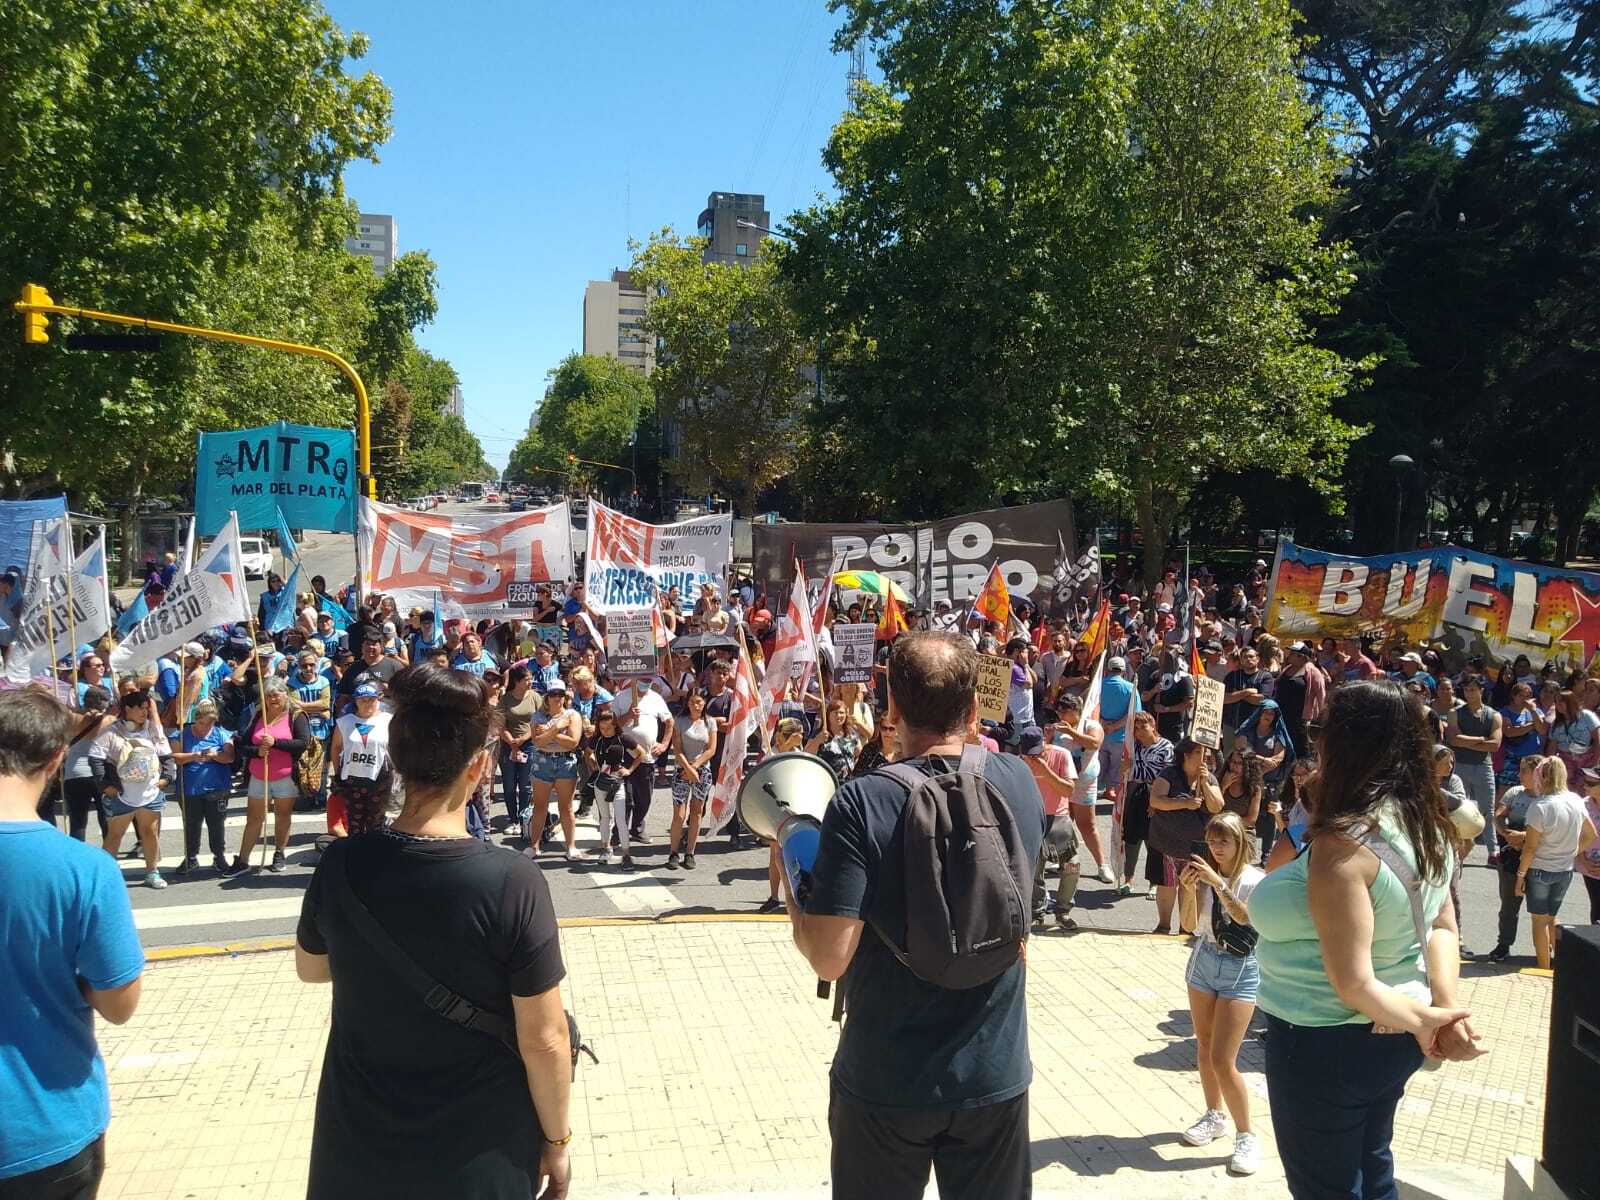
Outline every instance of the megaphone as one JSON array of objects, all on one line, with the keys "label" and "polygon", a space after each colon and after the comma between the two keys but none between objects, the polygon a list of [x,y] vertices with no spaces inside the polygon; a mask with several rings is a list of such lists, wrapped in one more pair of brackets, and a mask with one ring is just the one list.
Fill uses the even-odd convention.
[{"label": "megaphone", "polygon": [[803,904],[810,891],[810,873],[818,853],[822,818],[839,782],[831,767],[819,757],[800,751],[768,756],[745,776],[736,800],[737,812],[744,826],[759,837],[776,842],[792,894]]}]

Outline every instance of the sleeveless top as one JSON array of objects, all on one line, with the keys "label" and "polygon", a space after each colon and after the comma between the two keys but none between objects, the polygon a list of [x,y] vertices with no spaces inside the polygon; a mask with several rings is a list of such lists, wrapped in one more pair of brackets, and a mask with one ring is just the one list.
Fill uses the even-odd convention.
[{"label": "sleeveless top", "polygon": [[[1318,935],[1309,910],[1306,878],[1313,847],[1262,880],[1249,899],[1250,922],[1260,935],[1256,951],[1262,977],[1257,1002],[1262,1009],[1292,1024],[1315,1027],[1368,1023],[1369,1018],[1342,1003],[1326,974]],[[1374,921],[1371,955],[1375,978],[1422,1003],[1431,1003],[1406,889],[1388,866],[1380,861],[1377,874],[1369,889]],[[1441,881],[1422,880],[1424,927],[1429,927],[1449,898],[1448,881],[1455,867],[1453,848]],[[1415,864],[1414,850],[1387,805],[1379,810],[1379,831],[1407,863]]]},{"label": "sleeveless top", "polygon": [[[258,753],[252,753],[247,767],[252,778],[261,779],[264,765],[267,780],[277,780],[291,777],[294,767],[294,758],[288,753],[274,748],[269,750],[267,758],[263,761]],[[293,737],[290,713],[286,710],[278,719],[267,725],[264,732],[271,735],[278,742],[288,741]],[[258,751],[263,732],[259,719],[250,735],[251,746]]]},{"label": "sleeveless top", "polygon": [[[1459,733],[1466,736],[1484,738],[1491,736],[1493,726],[1494,709],[1485,704],[1475,713],[1463,704],[1454,711]],[[1463,748],[1457,748],[1454,753],[1458,764],[1475,765],[1484,763],[1488,758],[1488,751]]]},{"label": "sleeveless top", "polygon": [[380,711],[365,720],[353,712],[339,718],[337,725],[341,738],[341,751],[336,773],[340,779],[378,780],[391,766],[388,754],[389,731],[392,714]]}]

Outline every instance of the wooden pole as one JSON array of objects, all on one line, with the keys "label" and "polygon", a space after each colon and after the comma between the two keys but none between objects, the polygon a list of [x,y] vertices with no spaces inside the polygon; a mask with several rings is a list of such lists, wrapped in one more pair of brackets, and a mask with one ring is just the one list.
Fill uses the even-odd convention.
[{"label": "wooden pole", "polygon": [[[266,730],[265,697],[265,679],[260,657],[257,630],[254,618],[250,616],[248,623],[251,641],[251,654],[258,680],[258,697],[257,716],[264,734]],[[267,767],[270,750],[262,750],[259,755],[262,761],[263,820],[260,838],[260,866],[265,866],[266,820],[271,799]]]}]

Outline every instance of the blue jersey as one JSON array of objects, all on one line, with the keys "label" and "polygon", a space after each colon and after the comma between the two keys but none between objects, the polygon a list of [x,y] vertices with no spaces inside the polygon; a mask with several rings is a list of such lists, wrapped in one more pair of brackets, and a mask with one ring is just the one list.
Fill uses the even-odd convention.
[{"label": "blue jersey", "polygon": [[[310,681],[303,680],[297,670],[291,673],[288,684],[298,697],[302,703],[313,703],[324,700],[331,700],[332,696],[331,686],[327,678],[319,673]],[[332,717],[326,713],[317,716],[310,713],[306,714],[311,735],[320,739],[326,738],[332,731]]]}]

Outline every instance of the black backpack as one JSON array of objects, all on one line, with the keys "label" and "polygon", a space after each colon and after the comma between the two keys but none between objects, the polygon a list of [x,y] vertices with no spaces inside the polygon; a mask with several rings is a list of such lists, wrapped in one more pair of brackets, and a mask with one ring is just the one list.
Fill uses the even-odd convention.
[{"label": "black backpack", "polygon": [[893,763],[879,769],[907,789],[908,796],[897,823],[898,859],[891,852],[883,862],[878,885],[893,915],[872,925],[898,959],[922,980],[953,991],[977,987],[996,979],[1016,962],[1029,929],[1033,869],[1011,807],[984,774],[987,751],[971,744],[964,747],[957,770],[928,776],[906,763]]}]

